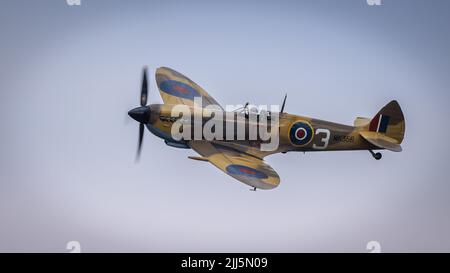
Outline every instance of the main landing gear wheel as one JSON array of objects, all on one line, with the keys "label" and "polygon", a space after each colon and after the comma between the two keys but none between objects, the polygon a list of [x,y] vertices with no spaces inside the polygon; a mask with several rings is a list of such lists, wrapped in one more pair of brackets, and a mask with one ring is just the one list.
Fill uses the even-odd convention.
[{"label": "main landing gear wheel", "polygon": [[380,160],[382,158],[382,154],[379,152],[375,153],[371,150],[369,150],[369,151],[376,160]]}]

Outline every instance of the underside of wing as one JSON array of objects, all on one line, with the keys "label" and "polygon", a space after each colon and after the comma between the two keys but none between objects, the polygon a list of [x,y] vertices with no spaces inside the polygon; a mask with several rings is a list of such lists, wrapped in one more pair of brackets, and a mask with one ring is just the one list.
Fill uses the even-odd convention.
[{"label": "underside of wing", "polygon": [[165,104],[174,104],[172,105],[182,104],[190,106],[194,106],[194,98],[198,97],[201,98],[201,106],[204,107],[211,105],[216,105],[218,108],[223,109],[214,98],[213,98],[204,90],[198,85],[187,77],[176,71],[166,67],[161,67],[156,70],[156,74],[155,78],[162,98]]},{"label": "underside of wing", "polygon": [[239,152],[251,155],[260,159],[262,159],[267,156],[273,154],[277,152],[277,150],[269,151],[263,151],[261,148],[261,143],[257,142],[247,141],[249,140],[238,141],[240,140],[230,142],[230,141],[213,140],[212,142],[215,144],[228,147]]},{"label": "underside of wing", "polygon": [[208,161],[227,174],[240,181],[252,187],[255,187],[261,189],[272,189],[278,186],[280,182],[280,179],[277,173],[266,163],[261,159],[256,157],[219,144],[205,141],[190,141],[189,146],[203,157],[202,160]]}]

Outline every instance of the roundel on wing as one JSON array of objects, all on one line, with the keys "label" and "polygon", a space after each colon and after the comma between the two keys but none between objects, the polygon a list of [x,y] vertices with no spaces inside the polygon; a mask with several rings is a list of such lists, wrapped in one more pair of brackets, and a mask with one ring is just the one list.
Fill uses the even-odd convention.
[{"label": "roundel on wing", "polygon": [[291,127],[289,133],[289,137],[292,144],[298,146],[303,146],[309,144],[313,137],[313,129],[311,125],[309,123],[305,122],[295,122]]},{"label": "roundel on wing", "polygon": [[201,94],[195,89],[189,85],[186,84],[178,81],[170,80],[166,80],[162,82],[161,82],[159,86],[162,91],[173,96],[191,100],[194,100],[194,97],[201,97]]},{"label": "roundel on wing", "polygon": [[226,169],[229,174],[240,175],[241,175],[254,178],[263,179],[268,178],[268,176],[264,173],[258,170],[247,166],[235,164],[231,164],[226,167]]}]

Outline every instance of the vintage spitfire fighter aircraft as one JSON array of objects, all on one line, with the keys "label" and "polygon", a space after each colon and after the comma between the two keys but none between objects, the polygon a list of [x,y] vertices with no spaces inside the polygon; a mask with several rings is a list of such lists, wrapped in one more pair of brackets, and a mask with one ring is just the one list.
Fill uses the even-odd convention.
[{"label": "vintage spitfire fighter aircraft", "polygon": [[[264,157],[275,153],[318,151],[363,150],[368,150],[376,160],[381,159],[381,154],[372,151],[384,149],[400,153],[405,130],[405,122],[403,114],[397,101],[392,101],[385,106],[372,118],[366,118],[358,117],[351,126],[286,113],[283,111],[286,100],[286,95],[279,113],[279,121],[275,127],[269,130],[278,130],[279,144],[275,150],[265,151],[260,148],[264,140],[208,140],[204,139],[194,140],[174,139],[170,129],[178,117],[173,117],[172,110],[177,105],[185,105],[192,108],[196,107],[195,102],[201,101],[201,108],[212,104],[223,110],[216,100],[198,85],[185,76],[169,68],[163,67],[156,70],[156,81],[164,104],[155,104],[147,105],[148,86],[146,68],[143,72],[140,106],[128,112],[129,116],[140,123],[137,155],[139,159],[143,140],[144,126],[153,134],[163,139],[167,145],[179,148],[191,148],[201,156],[190,156],[191,159],[209,162],[230,176],[250,186],[254,189],[273,189],[279,185],[280,179],[277,173],[264,161]],[[232,115],[237,116],[243,114],[237,111]],[[199,114],[194,111],[193,115]],[[247,117],[246,111],[243,116]],[[250,121],[246,120],[247,126]]]}]

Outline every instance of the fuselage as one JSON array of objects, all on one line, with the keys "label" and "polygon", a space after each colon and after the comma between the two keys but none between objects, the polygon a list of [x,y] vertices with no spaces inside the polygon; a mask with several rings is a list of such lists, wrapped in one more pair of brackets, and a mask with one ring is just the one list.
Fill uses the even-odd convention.
[{"label": "fuselage", "polygon": [[[282,152],[299,151],[363,150],[374,149],[378,149],[369,143],[361,137],[359,133],[363,128],[340,124],[322,120],[285,113],[279,114],[279,122],[272,128],[271,123],[267,122],[263,123],[259,118],[253,119],[240,112],[221,112],[222,114],[214,116],[209,109],[195,108],[189,107],[191,115],[182,117],[173,114],[175,105],[157,104],[153,104],[149,106],[151,115],[146,126],[151,133],[165,140],[165,144],[178,148],[189,148],[188,141],[194,139],[198,140],[199,134],[195,135],[194,128],[194,120],[201,121],[201,130],[203,130],[206,123],[211,120],[215,119],[215,122],[221,122],[223,131],[222,138],[207,139],[225,144],[230,143],[239,144],[244,147],[248,146],[256,149],[260,148],[262,143],[268,143],[267,139],[262,139],[260,135],[252,138],[249,134],[249,127],[254,126],[259,127],[263,126],[266,131],[278,130],[279,140],[275,149],[264,152],[265,155]],[[174,138],[172,129],[175,123],[183,117],[183,130],[190,130],[190,137],[184,138]],[[238,136],[237,129],[240,125],[245,127],[245,135],[243,140],[242,135]],[[201,139],[206,139],[202,134]],[[231,126],[234,129],[230,132]]]}]

